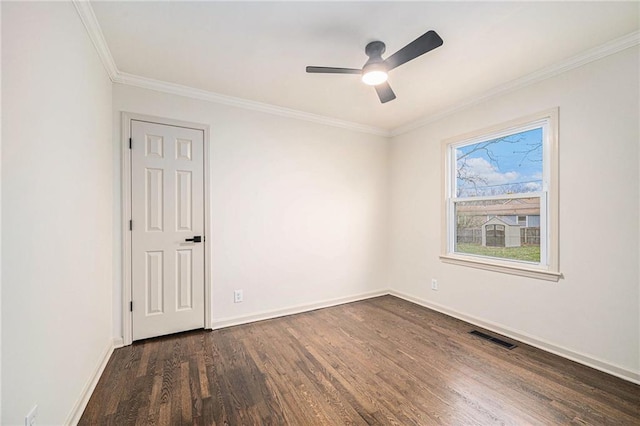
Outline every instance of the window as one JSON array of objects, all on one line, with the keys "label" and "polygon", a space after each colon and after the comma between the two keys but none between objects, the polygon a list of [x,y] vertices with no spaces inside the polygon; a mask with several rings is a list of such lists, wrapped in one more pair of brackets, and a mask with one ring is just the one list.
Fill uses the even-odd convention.
[{"label": "window", "polygon": [[557,108],[485,130],[444,141],[443,150],[445,177],[443,252],[441,257],[445,262],[556,281],[560,276],[557,259],[558,254],[557,125]]}]

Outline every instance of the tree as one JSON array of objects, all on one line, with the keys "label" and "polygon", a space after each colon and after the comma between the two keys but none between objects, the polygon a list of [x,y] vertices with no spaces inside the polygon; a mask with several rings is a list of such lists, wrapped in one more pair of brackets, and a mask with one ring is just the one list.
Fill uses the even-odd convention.
[{"label": "tree", "polygon": [[528,142],[522,133],[511,135],[477,143],[463,147],[468,149],[456,149],[456,160],[457,196],[471,196],[494,195],[523,192],[531,192],[528,186],[536,181],[531,181],[492,185],[488,185],[488,180],[483,176],[478,174],[470,165],[469,160],[478,157],[473,154],[481,153],[483,158],[487,158],[490,164],[499,169],[499,157],[494,150],[499,144],[509,144],[514,146],[512,154],[520,156],[518,165],[521,166],[525,161],[542,162],[542,141]]}]

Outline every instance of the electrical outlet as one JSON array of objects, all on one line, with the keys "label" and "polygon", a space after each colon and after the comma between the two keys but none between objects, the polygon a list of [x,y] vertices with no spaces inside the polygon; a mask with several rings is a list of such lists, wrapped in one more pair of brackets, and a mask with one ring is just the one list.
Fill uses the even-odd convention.
[{"label": "electrical outlet", "polygon": [[431,289],[435,291],[439,290],[438,289],[438,283],[437,279],[432,279],[431,282]]},{"label": "electrical outlet", "polygon": [[234,303],[239,303],[243,302],[243,290],[239,289],[234,291]]},{"label": "electrical outlet", "polygon": [[38,410],[38,406],[34,405],[25,418],[25,426],[34,426],[36,425],[36,421]]}]

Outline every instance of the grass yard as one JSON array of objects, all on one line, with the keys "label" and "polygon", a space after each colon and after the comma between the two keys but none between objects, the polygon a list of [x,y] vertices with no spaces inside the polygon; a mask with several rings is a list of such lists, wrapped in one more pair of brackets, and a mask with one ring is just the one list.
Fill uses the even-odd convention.
[{"label": "grass yard", "polygon": [[501,247],[485,247],[479,244],[459,243],[456,250],[458,252],[493,257],[525,261],[536,262],[540,262],[540,247],[538,246],[530,245],[518,247],[511,247],[507,248]]}]

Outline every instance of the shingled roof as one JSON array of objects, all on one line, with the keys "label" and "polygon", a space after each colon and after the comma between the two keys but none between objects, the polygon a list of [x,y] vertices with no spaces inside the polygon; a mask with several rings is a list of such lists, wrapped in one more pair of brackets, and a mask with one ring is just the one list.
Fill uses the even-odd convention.
[{"label": "shingled roof", "polygon": [[485,215],[488,216],[521,216],[540,215],[540,208],[539,199],[537,198],[521,198],[504,200],[503,203],[486,205],[474,204],[456,203],[456,209],[457,211],[466,215],[479,216]]}]

